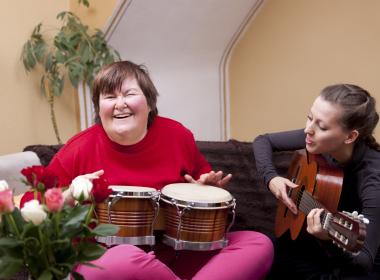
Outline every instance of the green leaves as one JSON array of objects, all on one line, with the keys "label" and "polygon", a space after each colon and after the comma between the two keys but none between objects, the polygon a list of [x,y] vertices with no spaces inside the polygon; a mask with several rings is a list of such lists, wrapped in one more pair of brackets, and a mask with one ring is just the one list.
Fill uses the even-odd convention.
[{"label": "green leaves", "polygon": [[35,66],[38,63],[42,63],[45,55],[46,53],[46,47],[47,49],[46,43],[40,33],[41,26],[42,24],[40,23],[35,27],[29,40],[24,44],[22,52],[22,59],[24,67],[28,72],[32,70]]},{"label": "green leaves", "polygon": [[79,251],[78,258],[79,261],[82,262],[90,261],[98,259],[99,257],[103,255],[106,250],[106,248],[95,243],[88,243],[84,246],[81,246]]},{"label": "green leaves", "polygon": [[8,247],[9,248],[13,248],[19,246],[23,244],[23,242],[19,240],[15,240],[15,238],[3,237],[5,238],[0,238],[0,250]]},{"label": "green leaves", "polygon": [[[87,264],[103,255],[106,249],[94,242],[94,237],[99,236],[115,235],[118,231],[119,227],[107,224],[97,224],[96,220],[90,218],[93,213],[94,206],[91,204],[82,205],[78,204],[73,207],[65,206],[61,212],[50,213],[44,221],[38,226],[31,223],[26,223],[20,214],[20,210],[16,208],[12,213],[4,214],[0,227],[0,279],[12,277],[16,273],[21,270],[27,268],[33,279],[63,279],[68,273],[72,271],[75,265],[79,263]],[[73,277],[76,279],[83,279],[80,274],[74,272]],[[96,227],[92,229],[88,224],[89,221]],[[18,234],[12,227],[18,228]],[[12,215],[12,223],[9,218]]]},{"label": "green leaves", "polygon": [[22,270],[23,266],[24,265],[22,260],[9,257],[10,256],[1,256],[0,259],[0,279],[9,278],[16,274],[18,271]]},{"label": "green leaves", "polygon": [[[47,96],[49,96],[45,90],[49,90],[54,96],[58,96],[62,94],[65,77],[68,76],[70,83],[77,88],[80,81],[89,84],[101,67],[116,60],[120,60],[120,55],[110,46],[107,43],[102,32],[98,30],[91,31],[88,26],[83,24],[79,18],[74,13],[64,11],[58,14],[56,18],[62,22],[61,26],[54,37],[49,42],[42,32],[42,23],[38,24],[34,29],[31,36],[23,46],[22,55],[22,62],[27,72],[33,70],[37,64],[41,64],[44,68],[44,72],[41,80],[41,91]],[[78,2],[88,7],[90,1],[80,0]]]},{"label": "green leaves", "polygon": [[89,1],[87,0],[78,0],[78,3],[81,4],[81,2],[84,6],[89,7]]},{"label": "green leaves", "polygon": [[[50,115],[54,130],[58,143],[62,143],[59,134],[54,108],[54,96],[59,96],[63,93],[65,79],[68,78],[72,86],[77,88],[80,83],[87,84],[91,88],[92,81],[97,73],[103,66],[120,59],[120,54],[107,44],[103,33],[99,30],[92,30],[86,25],[81,22],[80,18],[73,13],[64,11],[57,15],[57,20],[61,21],[61,26],[53,37],[43,35],[41,22],[35,27],[30,37],[24,45],[22,49],[21,59],[27,72],[34,70],[38,64],[42,65],[44,70],[41,76],[40,83],[40,91],[48,100],[50,107]],[[78,0],[79,4],[89,7],[89,0]]]},{"label": "green leaves", "polygon": [[111,224],[99,224],[97,227],[92,230],[93,231],[91,232],[97,236],[110,236],[117,235],[115,234],[119,231],[119,227]]}]

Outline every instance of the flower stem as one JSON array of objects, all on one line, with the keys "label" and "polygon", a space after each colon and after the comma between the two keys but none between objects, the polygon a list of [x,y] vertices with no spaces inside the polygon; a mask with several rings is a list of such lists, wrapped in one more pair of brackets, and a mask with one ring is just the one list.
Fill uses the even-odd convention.
[{"label": "flower stem", "polygon": [[91,205],[86,217],[85,224],[86,225],[88,225],[91,219],[94,209],[95,206],[94,203],[91,203]]},{"label": "flower stem", "polygon": [[10,223],[11,225],[15,231],[18,237],[20,237],[20,232],[18,228],[12,215],[10,214],[5,215],[6,218],[8,218],[9,225]]},{"label": "flower stem", "polygon": [[38,225],[38,232],[41,245],[43,254],[44,255],[43,257],[43,261],[45,264],[45,268],[48,268],[49,266],[49,261],[48,257],[47,253],[48,254],[45,249],[45,244],[41,230],[41,229]]},{"label": "flower stem", "polygon": [[54,214],[54,223],[56,235],[56,238],[59,239],[59,226],[61,215],[61,214],[62,213],[58,212]]}]

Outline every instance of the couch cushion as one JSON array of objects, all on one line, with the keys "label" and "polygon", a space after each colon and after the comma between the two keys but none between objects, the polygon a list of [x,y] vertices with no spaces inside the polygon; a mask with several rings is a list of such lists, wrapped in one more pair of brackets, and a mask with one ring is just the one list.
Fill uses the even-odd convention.
[{"label": "couch cushion", "polygon": [[[226,173],[231,173],[233,177],[226,189],[237,199],[236,219],[232,230],[238,230],[251,229],[266,233],[268,235],[272,235],[273,231],[275,213],[277,206],[277,202],[275,198],[264,184],[262,179],[257,173],[253,151],[251,142],[244,142],[233,140],[227,141],[197,141],[197,145],[215,171],[221,170]],[[273,154],[273,161],[280,175],[286,176],[287,170],[294,152],[277,152]]]}]

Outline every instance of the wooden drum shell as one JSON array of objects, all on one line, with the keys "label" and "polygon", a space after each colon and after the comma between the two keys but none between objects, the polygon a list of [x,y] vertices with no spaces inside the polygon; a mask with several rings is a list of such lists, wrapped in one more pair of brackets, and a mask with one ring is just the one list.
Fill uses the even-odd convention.
[{"label": "wooden drum shell", "polygon": [[[229,209],[225,208],[221,209],[186,209],[183,215],[180,217],[177,212],[177,206],[161,201],[160,206],[160,210],[163,210],[165,214],[165,233],[172,238],[186,241],[197,242],[211,242],[223,239],[226,231],[227,224],[227,220]],[[178,226],[181,221],[181,228],[180,226],[179,236],[177,236]],[[178,206],[179,211],[183,211],[185,207]]]},{"label": "wooden drum shell", "polygon": [[109,220],[107,202],[97,203],[96,210],[97,216],[100,223],[109,223],[120,226],[120,229],[116,236],[126,237],[145,236],[151,235],[153,223],[155,216],[155,210],[153,202],[151,198],[143,197],[134,198],[132,197],[122,197],[111,206],[110,213],[111,223]]}]

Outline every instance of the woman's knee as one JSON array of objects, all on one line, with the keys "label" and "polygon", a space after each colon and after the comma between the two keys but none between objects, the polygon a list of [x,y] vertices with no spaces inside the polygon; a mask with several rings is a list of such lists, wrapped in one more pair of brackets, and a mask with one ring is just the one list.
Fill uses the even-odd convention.
[{"label": "woman's knee", "polygon": [[[158,277],[155,279],[176,279],[176,277],[172,271],[164,264],[157,259],[156,258],[153,252],[147,253],[134,245],[119,245],[107,250],[104,255],[97,260],[91,263],[97,266],[95,267],[91,267],[82,265],[78,267],[77,271],[85,277],[85,279],[90,279],[94,280],[99,279],[143,279],[147,275],[154,275]],[[145,275],[140,275],[142,273]]]},{"label": "woman's knee", "polygon": [[270,238],[264,234],[259,232],[253,231],[235,231],[237,232],[232,232],[227,235],[229,242],[230,245],[243,246],[243,245],[254,246],[259,246],[267,249],[273,251],[273,244]]}]

